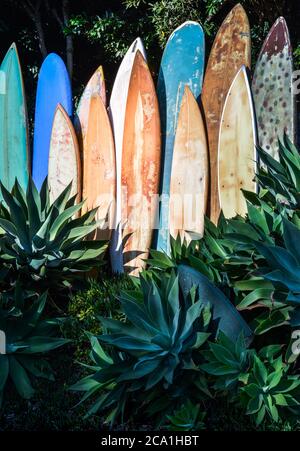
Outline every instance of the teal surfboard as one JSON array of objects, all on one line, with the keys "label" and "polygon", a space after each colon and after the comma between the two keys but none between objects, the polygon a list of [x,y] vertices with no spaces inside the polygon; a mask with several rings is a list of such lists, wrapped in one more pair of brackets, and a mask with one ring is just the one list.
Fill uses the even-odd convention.
[{"label": "teal surfboard", "polygon": [[15,44],[11,45],[0,67],[0,179],[6,188],[11,190],[16,178],[22,187],[26,190],[29,174],[29,156],[28,133],[28,124],[23,81],[17,49]]},{"label": "teal surfboard", "polygon": [[162,59],[159,73],[157,90],[160,109],[162,136],[163,156],[161,178],[161,188],[160,219],[159,228],[155,245],[157,249],[169,253],[169,229],[168,225],[169,211],[169,204],[170,180],[174,142],[176,130],[177,121],[185,85],[189,87],[195,98],[199,101],[202,88],[205,54],[205,46],[204,33],[202,27],[196,22],[188,21],[183,24],[172,33],[165,48]]}]

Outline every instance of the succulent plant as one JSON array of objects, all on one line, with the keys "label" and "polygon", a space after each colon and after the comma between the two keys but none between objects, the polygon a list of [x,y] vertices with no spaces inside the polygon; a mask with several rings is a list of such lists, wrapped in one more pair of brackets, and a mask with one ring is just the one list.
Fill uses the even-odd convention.
[{"label": "succulent plant", "polygon": [[66,339],[58,337],[57,333],[62,320],[58,318],[42,319],[42,316],[46,302],[47,297],[46,293],[40,296],[34,295],[25,295],[20,286],[17,286],[14,297],[0,296],[0,328],[5,345],[4,353],[0,353],[0,404],[1,404],[7,381],[11,379],[19,395],[28,400],[34,394],[34,390],[31,384],[30,376],[46,378],[50,380],[54,380],[54,376],[48,361],[43,357],[46,353],[64,345],[70,341]]},{"label": "succulent plant", "polygon": [[[210,307],[206,305],[198,298],[196,290],[192,289],[186,297],[181,292],[177,277],[173,274],[162,277],[159,287],[149,275],[143,274],[140,278],[141,289],[123,293],[120,299],[122,308],[129,322],[124,322],[101,318],[102,323],[109,333],[98,337],[90,337],[92,348],[91,357],[94,364],[89,367],[92,374],[72,386],[72,390],[87,392],[82,400],[95,395],[96,402],[87,414],[110,408],[109,421],[113,421],[117,415],[123,414],[128,401],[139,397],[138,406],[144,405],[146,410],[152,414],[162,414],[171,406],[181,401],[185,389],[192,390],[197,387],[197,391],[205,393],[206,387],[201,378],[201,373],[198,368],[199,350],[206,342],[210,334],[209,327],[211,318]],[[109,351],[105,352],[100,342],[107,347]]]},{"label": "succulent plant", "polygon": [[97,264],[97,258],[103,254],[106,244],[98,241],[91,241],[86,238],[98,225],[94,220],[96,210],[91,211],[78,218],[77,215],[83,204],[75,204],[76,196],[69,198],[71,190],[70,184],[54,202],[50,203],[47,181],[43,184],[40,194],[30,179],[26,193],[22,189],[16,180],[16,182],[11,193],[1,184],[1,190],[4,201],[0,209],[0,260],[3,266],[9,269],[8,276],[9,282],[13,284],[16,279],[20,279],[24,287],[41,291],[64,286],[78,274],[89,270]]}]

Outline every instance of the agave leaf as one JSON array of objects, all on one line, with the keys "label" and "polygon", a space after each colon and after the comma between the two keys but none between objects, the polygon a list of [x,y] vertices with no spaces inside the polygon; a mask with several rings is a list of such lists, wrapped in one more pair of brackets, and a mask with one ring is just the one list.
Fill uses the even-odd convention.
[{"label": "agave leaf", "polygon": [[[29,227],[29,236],[31,240],[34,237],[41,226],[41,206],[40,197],[38,192],[32,180],[30,180],[28,184],[26,196],[28,217]],[[26,203],[25,206],[26,208]]]},{"label": "agave leaf", "polygon": [[7,355],[4,355],[0,354],[0,392],[2,392],[3,391],[6,384],[9,373],[9,360]]},{"label": "agave leaf", "polygon": [[[295,268],[297,268],[297,262],[293,255],[285,249],[278,246],[268,246],[261,243],[256,243],[255,245],[257,249],[266,259],[271,268],[278,269],[284,272],[287,272],[289,276],[293,276],[295,272]],[[300,276],[300,270],[299,272],[299,278]]]},{"label": "agave leaf", "polygon": [[78,212],[80,211],[83,205],[83,201],[77,205],[72,206],[63,211],[54,221],[50,228],[49,233],[49,237],[50,241],[54,240],[56,236],[59,232],[62,226],[68,221]]},{"label": "agave leaf", "polygon": [[34,391],[31,385],[30,380],[25,370],[20,364],[17,359],[12,356],[9,356],[9,374],[14,383],[15,386],[20,396],[26,399],[30,399],[33,395]]},{"label": "agave leaf", "polygon": [[48,380],[53,381],[55,380],[54,375],[52,369],[50,365],[46,360],[41,359],[35,360],[37,359],[26,356],[18,355],[18,360],[19,362],[24,368],[26,370],[34,376],[38,378],[44,378]]},{"label": "agave leaf", "polygon": [[200,300],[205,304],[210,303],[213,310],[213,319],[219,321],[219,329],[233,341],[237,339],[241,332],[243,332],[245,337],[246,338],[251,341],[252,335],[252,331],[241,316],[236,309],[220,290],[213,285],[207,278],[195,270],[184,265],[179,265],[178,270],[179,282],[184,293],[187,293],[192,287],[194,285],[198,287]]},{"label": "agave leaf", "polygon": [[45,293],[34,301],[31,307],[23,314],[22,319],[22,323],[16,328],[14,324],[8,325],[6,329],[7,341],[10,344],[16,344],[20,346],[21,344],[16,342],[22,339],[30,333],[36,326],[44,309],[46,303],[47,297],[47,293]]},{"label": "agave leaf", "polygon": [[39,336],[35,336],[26,339],[26,340],[18,342],[18,346],[26,346],[25,350],[20,350],[19,353],[31,354],[48,352],[64,345],[71,342],[73,340],[62,338],[51,337]]}]

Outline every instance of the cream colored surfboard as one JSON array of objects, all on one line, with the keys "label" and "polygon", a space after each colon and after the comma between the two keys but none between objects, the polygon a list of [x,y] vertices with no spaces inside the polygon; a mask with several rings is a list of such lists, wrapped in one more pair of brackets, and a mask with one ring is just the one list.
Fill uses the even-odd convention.
[{"label": "cream colored surfboard", "polygon": [[123,243],[123,261],[127,272],[136,276],[145,266],[143,259],[147,258],[151,244],[154,226],[157,216],[161,153],[161,144],[159,110],[158,102],[154,85],[149,68],[141,53],[138,51],[135,56],[129,85],[125,119],[122,159],[122,188],[123,194],[122,203]]},{"label": "cream colored surfboard", "polygon": [[79,202],[81,198],[81,168],[79,150],[77,138],[71,120],[62,106],[58,105],[54,118],[50,144],[48,170],[48,181],[51,201],[54,201],[68,185],[72,182],[71,196],[77,194],[77,202]]},{"label": "cream colored surfboard", "polygon": [[91,97],[88,123],[86,137],[85,153],[83,175],[83,196],[85,202],[82,213],[98,207],[96,219],[105,221],[102,227],[98,229],[95,238],[106,240],[110,238],[111,232],[113,225],[115,209],[115,193],[116,185],[115,154],[113,136],[110,123],[107,112],[100,95],[96,94]]},{"label": "cream colored surfboard", "polygon": [[113,272],[122,273],[124,270],[123,266],[122,247],[122,235],[121,212],[122,208],[121,203],[121,177],[122,155],[124,127],[125,115],[129,83],[134,59],[138,49],[146,60],[146,54],[141,39],[137,38],[131,45],[123,59],[118,71],[113,87],[109,106],[109,110],[113,131],[115,143],[116,161],[116,175],[117,179],[116,190],[116,205],[115,226],[110,245],[110,251],[111,263]]},{"label": "cream colored surfboard", "polygon": [[84,150],[84,146],[87,130],[89,113],[90,109],[90,103],[92,95],[99,95],[102,100],[104,105],[106,106],[106,92],[104,75],[102,66],[99,66],[90,79],[85,88],[81,96],[77,109],[74,122],[75,128],[77,134],[81,152],[85,151]]},{"label": "cream colored surfboard", "polygon": [[191,240],[192,234],[196,236],[202,236],[204,228],[204,215],[206,210],[208,190],[209,167],[208,164],[208,148],[204,123],[197,103],[190,89],[186,85],[180,109],[174,146],[171,176],[169,218],[170,234],[175,238],[180,234],[181,240],[185,239],[188,244]]},{"label": "cream colored surfboard", "polygon": [[245,66],[242,67],[235,78],[229,90],[224,106],[221,122],[219,139],[218,158],[218,180],[219,198],[220,204],[224,214],[227,218],[233,217],[237,214],[244,216],[247,211],[245,201],[241,189],[255,191],[256,189],[256,184],[253,180],[255,175],[256,167],[256,131],[254,111],[249,83]]}]

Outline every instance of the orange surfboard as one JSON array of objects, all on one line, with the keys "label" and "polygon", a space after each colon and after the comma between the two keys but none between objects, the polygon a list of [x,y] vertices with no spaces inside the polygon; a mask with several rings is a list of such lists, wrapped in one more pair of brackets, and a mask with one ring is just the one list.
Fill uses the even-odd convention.
[{"label": "orange surfboard", "polygon": [[206,211],[207,201],[209,172],[208,161],[208,150],[206,134],[204,122],[197,103],[190,89],[186,85],[179,114],[174,146],[171,176],[169,221],[170,233],[175,239],[179,234],[188,244],[191,240],[192,235],[186,232],[191,232],[199,237],[203,235],[204,225],[204,216]]},{"label": "orange surfboard", "polygon": [[225,19],[220,28],[215,39],[209,58],[205,75],[202,94],[202,100],[206,123],[208,136],[210,168],[210,188],[209,211],[211,220],[216,223],[218,219],[220,211],[220,206],[218,192],[218,165],[217,161],[218,155],[218,150],[219,130],[222,112],[227,94],[233,80],[242,65],[250,68],[251,62],[251,43],[249,22],[246,14],[242,6],[238,3],[231,11]]},{"label": "orange surfboard", "polygon": [[155,87],[148,66],[139,50],[135,57],[130,79],[126,109],[123,145],[121,178],[122,182],[122,213],[123,235],[123,258],[125,270],[133,275],[137,275],[140,270],[145,266],[143,259],[147,258],[152,238],[153,231],[157,218],[161,152],[161,144],[159,110]]},{"label": "orange surfboard", "polygon": [[115,165],[115,154],[113,137],[110,123],[107,112],[100,95],[93,95],[90,100],[89,118],[87,127],[83,177],[83,198],[85,202],[82,213],[93,208],[98,208],[96,219],[101,220],[105,220],[105,224],[97,230],[95,238],[106,240],[110,238],[114,217],[116,176]]},{"label": "orange surfboard", "polygon": [[81,166],[79,150],[76,134],[71,121],[68,115],[62,106],[58,105],[55,113],[52,130],[49,153],[48,172],[48,182],[50,194],[50,198],[52,202],[56,199],[67,186],[72,182],[72,188],[70,196],[77,194],[77,202],[79,202],[81,198]]}]

